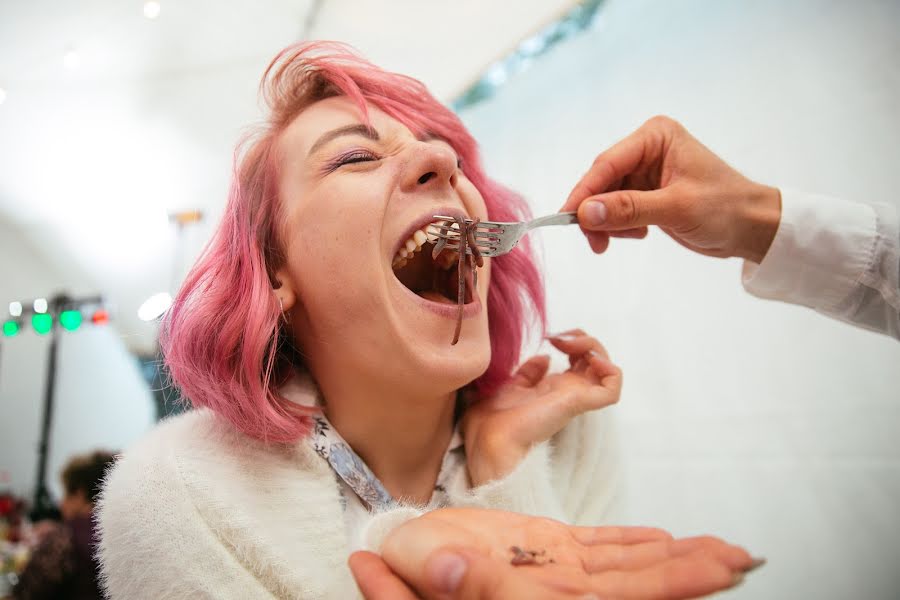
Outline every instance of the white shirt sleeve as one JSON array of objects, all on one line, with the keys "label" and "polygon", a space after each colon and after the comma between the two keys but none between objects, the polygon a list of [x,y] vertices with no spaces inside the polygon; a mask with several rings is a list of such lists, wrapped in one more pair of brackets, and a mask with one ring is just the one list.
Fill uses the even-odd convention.
[{"label": "white shirt sleeve", "polygon": [[809,306],[826,315],[900,339],[900,221],[896,210],[888,205],[869,205],[782,189],[782,216],[777,232],[769,250],[760,265],[746,260],[743,271],[743,283],[746,290],[755,296]]}]

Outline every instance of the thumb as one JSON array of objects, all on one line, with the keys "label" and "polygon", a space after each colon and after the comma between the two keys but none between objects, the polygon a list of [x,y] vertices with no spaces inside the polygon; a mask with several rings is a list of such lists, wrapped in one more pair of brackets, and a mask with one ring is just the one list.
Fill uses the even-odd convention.
[{"label": "thumb", "polygon": [[649,191],[625,190],[606,193],[586,199],[578,208],[578,222],[585,231],[617,231],[645,227],[651,225],[670,226],[675,225],[681,215],[673,199],[672,192],[663,189]]},{"label": "thumb", "polygon": [[418,596],[395,574],[391,570],[380,556],[374,553],[366,551],[356,551],[349,557],[348,564],[365,600],[419,600]]},{"label": "thumb", "polygon": [[425,576],[426,582],[419,590],[423,600],[571,600],[570,595],[554,592],[524,576],[508,563],[501,562],[482,552],[469,548],[442,548],[429,557],[425,566]]}]

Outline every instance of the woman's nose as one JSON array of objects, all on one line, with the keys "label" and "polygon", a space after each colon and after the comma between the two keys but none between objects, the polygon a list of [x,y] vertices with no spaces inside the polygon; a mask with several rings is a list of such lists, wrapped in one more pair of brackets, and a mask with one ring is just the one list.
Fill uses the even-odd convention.
[{"label": "woman's nose", "polygon": [[453,152],[448,149],[436,146],[432,143],[424,142],[417,142],[415,147],[409,149],[410,158],[402,178],[402,188],[404,192],[412,193],[418,191],[446,186],[451,190],[457,186],[457,160]]}]

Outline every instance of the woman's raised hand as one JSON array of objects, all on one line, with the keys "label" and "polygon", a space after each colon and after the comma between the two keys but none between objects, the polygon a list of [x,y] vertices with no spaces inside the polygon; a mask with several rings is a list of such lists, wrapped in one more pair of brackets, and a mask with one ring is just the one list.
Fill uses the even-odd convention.
[{"label": "woman's raised hand", "polygon": [[602,344],[579,329],[574,329],[548,338],[555,348],[569,355],[570,368],[564,372],[548,374],[551,359],[545,355],[532,357],[521,366],[511,381],[492,397],[482,399],[466,410],[462,423],[469,473],[474,487],[502,477],[512,471],[533,445],[547,440],[560,431],[577,415],[611,405],[618,401],[622,384],[622,371],[611,362]]},{"label": "woman's raised hand", "polygon": [[552,600],[600,598],[673,600],[698,597],[731,587],[742,581],[744,573],[762,564],[741,548],[712,537],[675,539],[663,530],[638,527],[575,527],[553,520],[488,509],[439,509],[407,522],[389,535],[382,548],[382,556],[367,552],[358,552],[349,559],[351,568],[366,600],[465,599],[520,600],[535,599]]}]

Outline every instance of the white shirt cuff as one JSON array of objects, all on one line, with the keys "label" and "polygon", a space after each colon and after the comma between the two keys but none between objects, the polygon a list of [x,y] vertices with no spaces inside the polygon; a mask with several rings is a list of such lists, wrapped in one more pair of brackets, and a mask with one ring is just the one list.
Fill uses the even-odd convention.
[{"label": "white shirt cuff", "polygon": [[760,264],[745,260],[742,277],[745,290],[756,296],[804,305],[825,311],[831,310],[847,298],[871,263],[874,243],[876,238],[876,214],[869,205],[782,189],[782,214],[778,229],[769,250]]}]

